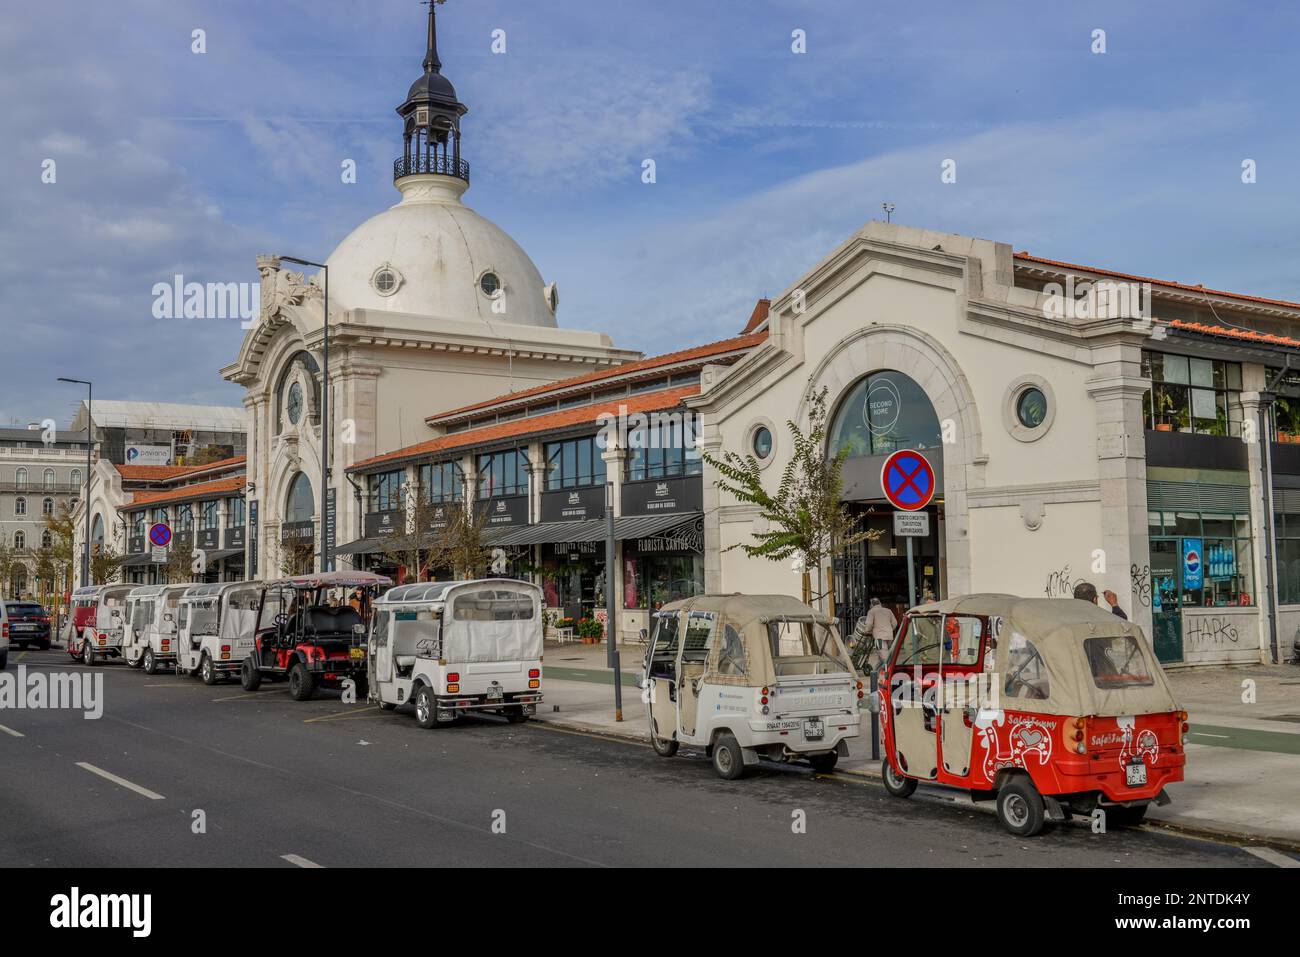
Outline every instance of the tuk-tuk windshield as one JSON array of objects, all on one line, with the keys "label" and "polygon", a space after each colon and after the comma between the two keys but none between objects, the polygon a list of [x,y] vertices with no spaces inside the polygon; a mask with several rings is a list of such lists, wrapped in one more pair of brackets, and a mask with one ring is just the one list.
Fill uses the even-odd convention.
[{"label": "tuk-tuk windshield", "polygon": [[841,647],[831,626],[821,621],[780,619],[768,621],[766,626],[770,651],[776,675],[821,674],[852,671],[843,656]]},{"label": "tuk-tuk windshield", "polygon": [[1119,688],[1152,686],[1154,681],[1139,645],[1134,637],[1127,635],[1112,637],[1090,637],[1084,640],[1084,650],[1095,685],[1102,690],[1113,690]]},{"label": "tuk-tuk windshield", "polygon": [[190,633],[195,635],[210,634],[216,634],[218,618],[216,600],[209,600],[202,603],[197,603],[192,606],[189,629]]}]

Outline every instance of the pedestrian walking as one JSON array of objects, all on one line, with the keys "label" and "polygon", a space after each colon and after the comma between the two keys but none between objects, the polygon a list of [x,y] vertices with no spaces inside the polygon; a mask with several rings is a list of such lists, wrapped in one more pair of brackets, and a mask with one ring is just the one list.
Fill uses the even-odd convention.
[{"label": "pedestrian walking", "polygon": [[862,623],[862,631],[871,638],[877,651],[882,657],[886,655],[892,642],[897,625],[897,621],[892,611],[882,605],[879,598],[872,597],[869,610]]}]

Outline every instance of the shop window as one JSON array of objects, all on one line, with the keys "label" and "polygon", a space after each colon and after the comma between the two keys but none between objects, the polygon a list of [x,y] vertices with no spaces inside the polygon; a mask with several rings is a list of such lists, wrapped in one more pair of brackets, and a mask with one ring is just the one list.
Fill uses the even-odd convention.
[{"label": "shop window", "polygon": [[941,447],[942,441],[941,429],[932,403],[922,388],[908,376],[896,371],[879,371],[860,379],[839,402],[832,420],[830,449],[834,452],[847,448],[849,457],[884,455],[902,449],[924,449]]},{"label": "shop window", "polygon": [[401,469],[369,476],[368,512],[394,511],[403,507],[404,497],[403,485],[405,480],[405,473]]},{"label": "shop window", "polygon": [[[1210,607],[1251,606],[1255,604],[1251,531],[1249,515],[1165,511],[1149,513],[1148,526],[1151,531],[1152,582],[1155,599],[1153,610],[1170,610],[1175,607]],[[1284,561],[1279,540],[1279,579]],[[1299,520],[1294,529],[1300,534]]]},{"label": "shop window", "polygon": [[544,454],[547,467],[546,490],[554,490],[599,485],[604,485],[607,479],[606,464],[595,436],[545,443]]},{"label": "shop window", "polygon": [[704,594],[703,556],[695,554],[678,555],[652,554],[648,555],[632,554],[624,558],[624,607],[630,609],[657,609],[670,602]]},{"label": "shop window", "polygon": [[525,494],[528,489],[528,459],[525,451],[518,449],[504,451],[479,455],[477,460],[478,474],[478,499],[488,499],[503,496]]},{"label": "shop window", "polygon": [[1142,375],[1152,380],[1152,390],[1144,394],[1144,418],[1149,429],[1227,436],[1240,436],[1243,413],[1240,401],[1241,383],[1241,364],[1201,358],[1144,351],[1142,355]]},{"label": "shop window", "polygon": [[700,434],[699,415],[694,413],[655,413],[649,424],[629,431],[626,476],[629,481],[636,481],[702,474],[703,468],[698,442]]},{"label": "shop window", "polygon": [[419,476],[423,499],[428,504],[439,504],[461,501],[464,490],[464,475],[462,465],[457,460],[420,465]]}]

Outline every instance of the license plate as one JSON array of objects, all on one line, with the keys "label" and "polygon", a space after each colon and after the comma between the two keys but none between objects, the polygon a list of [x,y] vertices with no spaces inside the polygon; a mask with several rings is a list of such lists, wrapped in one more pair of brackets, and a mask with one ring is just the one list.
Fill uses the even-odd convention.
[{"label": "license plate", "polygon": [[1147,766],[1142,762],[1126,765],[1126,784],[1131,787],[1143,786],[1147,784]]},{"label": "license plate", "polygon": [[821,740],[824,736],[824,722],[820,719],[813,719],[804,721],[804,738],[808,740]]},{"label": "license plate", "polygon": [[499,687],[489,687],[486,693],[486,699],[501,699],[503,695],[503,690]]},{"label": "license plate", "polygon": [[16,631],[27,631],[36,629],[38,625],[30,624],[24,624],[18,623],[13,625],[13,629]]},{"label": "license plate", "polygon": [[351,648],[349,653],[352,660],[359,660],[365,658],[365,649],[357,647],[358,648]]}]

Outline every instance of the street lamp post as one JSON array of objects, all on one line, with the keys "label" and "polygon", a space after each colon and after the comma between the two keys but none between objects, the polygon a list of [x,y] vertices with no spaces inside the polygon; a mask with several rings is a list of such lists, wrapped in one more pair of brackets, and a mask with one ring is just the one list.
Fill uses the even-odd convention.
[{"label": "street lamp post", "polygon": [[324,307],[322,359],[321,426],[321,489],[319,513],[321,517],[321,538],[320,563],[322,571],[333,571],[333,553],[327,540],[328,502],[330,475],[329,463],[330,433],[329,409],[330,387],[328,366],[329,358],[328,268],[325,264],[289,256],[279,256],[281,260],[321,269],[324,276]]},{"label": "street lamp post", "polygon": [[92,433],[93,385],[90,381],[71,378],[59,377],[57,381],[74,384],[85,384],[88,390],[87,405],[87,457],[86,480],[84,503],[85,513],[85,536],[82,560],[82,579],[80,583],[84,586],[90,584],[90,557],[91,509],[90,488],[92,468],[92,454],[93,446]]}]

